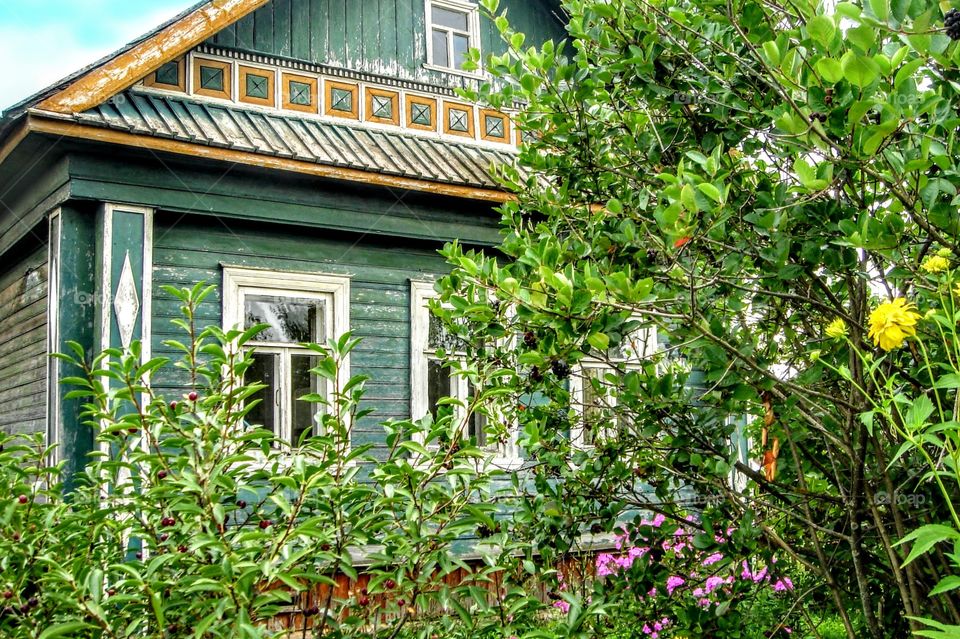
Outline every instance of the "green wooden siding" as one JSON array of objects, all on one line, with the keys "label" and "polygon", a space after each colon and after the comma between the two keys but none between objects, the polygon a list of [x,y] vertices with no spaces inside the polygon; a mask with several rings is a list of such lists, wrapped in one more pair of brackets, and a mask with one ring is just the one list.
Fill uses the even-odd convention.
[{"label": "green wooden siding", "polygon": [[[461,76],[435,72],[423,68],[426,58],[425,4],[423,0],[274,0],[209,40],[209,44],[239,50],[286,57],[318,64],[326,64],[359,71],[442,85],[460,86],[464,82]],[[551,2],[544,0],[506,0],[502,3],[515,27],[527,33],[529,43],[562,38],[564,33]],[[506,49],[491,21],[482,20],[480,46],[484,55],[501,53]]]},{"label": "green wooden siding", "polygon": [[[357,425],[353,443],[381,442],[384,431],[377,425],[388,419],[409,418],[410,396],[410,279],[444,272],[446,265],[436,251],[438,245],[417,245],[305,231],[295,233],[225,222],[211,224],[200,218],[185,220],[171,214],[158,214],[155,225],[153,350],[156,355],[175,356],[163,343],[166,339],[183,339],[170,321],[178,316],[178,303],[161,289],[163,285],[190,286],[199,281],[217,284],[219,289],[199,308],[199,318],[203,323],[220,324],[222,300],[219,288],[222,278],[222,265],[264,268],[282,271],[320,272],[351,276],[351,325],[354,335],[364,340],[352,356],[352,373],[370,375],[366,401],[376,412]],[[181,393],[185,380],[177,370],[154,377],[161,391],[173,395]]]},{"label": "green wooden siding", "polygon": [[9,433],[26,433],[43,432],[45,428],[47,360],[46,356],[47,336],[47,285],[48,275],[46,246],[30,250],[28,255],[18,258],[4,257],[11,260],[0,277],[0,430]]}]

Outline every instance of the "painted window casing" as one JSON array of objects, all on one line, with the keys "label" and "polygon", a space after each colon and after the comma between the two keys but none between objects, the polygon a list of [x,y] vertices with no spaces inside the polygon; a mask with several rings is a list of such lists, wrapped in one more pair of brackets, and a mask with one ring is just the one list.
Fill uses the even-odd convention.
[{"label": "painted window casing", "polygon": [[[331,399],[335,389],[308,371],[317,366],[317,354],[302,345],[307,342],[323,344],[349,330],[350,279],[345,277],[321,274],[283,272],[225,267],[223,271],[223,316],[225,329],[244,328],[263,323],[271,326],[250,343],[255,363],[247,373],[247,381],[265,383],[268,387],[255,396],[263,401],[248,414],[248,422],[273,430],[277,437],[296,446],[306,430],[318,434],[320,406],[299,401],[300,397],[309,394],[319,394]],[[340,383],[345,386],[350,376],[349,361],[345,361]]]},{"label": "painted window casing", "polygon": [[[507,443],[489,441],[491,433],[487,430],[487,417],[478,413],[468,413],[466,408],[475,391],[469,380],[455,372],[456,367],[444,366],[446,361],[459,355],[456,346],[430,311],[429,302],[437,297],[432,282],[421,282],[413,281],[411,286],[411,416],[415,421],[429,414],[436,414],[438,400],[444,397],[450,397],[458,401],[454,406],[454,417],[463,427],[464,436],[474,441],[477,446],[486,450],[493,465],[504,469],[517,468],[523,463],[517,443],[517,429],[511,426]],[[445,360],[437,356],[438,349],[443,349],[448,356]]]},{"label": "painted window casing", "polygon": [[587,358],[580,362],[572,371],[569,382],[570,400],[578,418],[572,426],[570,434],[573,445],[582,448],[591,448],[598,439],[608,436],[610,427],[616,424],[615,411],[617,403],[613,390],[617,385],[619,371],[638,368],[657,351],[657,334],[655,328],[638,328],[626,337],[619,346],[610,349],[606,358]]},{"label": "painted window casing", "polygon": [[427,68],[453,73],[468,75],[479,75],[479,72],[463,71],[463,64],[470,49],[480,49],[480,14],[476,4],[460,0],[426,0],[427,54]]}]

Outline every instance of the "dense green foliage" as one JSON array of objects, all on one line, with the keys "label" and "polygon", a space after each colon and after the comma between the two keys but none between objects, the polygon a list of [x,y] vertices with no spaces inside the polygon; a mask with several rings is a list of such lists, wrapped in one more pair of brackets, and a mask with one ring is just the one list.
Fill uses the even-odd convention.
[{"label": "dense green foliage", "polygon": [[[497,106],[523,102],[522,129],[535,133],[521,152],[520,168],[503,174],[518,200],[503,207],[502,257],[483,256],[452,245],[444,252],[456,269],[443,285],[444,313],[471,346],[473,371],[495,413],[521,425],[521,442],[536,470],[534,486],[518,485],[525,498],[516,533],[563,554],[586,531],[610,532],[645,507],[679,519],[688,508],[677,499],[691,494],[707,501],[700,524],[707,537],[736,524],[740,554],[777,552],[811,577],[792,612],[807,633],[818,623],[805,610],[824,610],[838,618],[848,637],[905,636],[926,626],[915,618],[960,625],[960,601],[948,576],[958,574],[956,555],[937,539],[955,539],[957,483],[930,479],[957,473],[957,394],[951,375],[957,362],[952,274],[941,275],[958,260],[958,47],[943,31],[944,7],[924,0],[825,3],[742,0],[565,0],[569,40],[528,49],[503,15],[497,20],[513,51],[486,66],[509,87],[475,94]],[[658,355],[630,362],[614,355],[638,328],[654,326],[663,345]],[[677,628],[676,635],[746,636],[747,618],[739,629]],[[571,444],[570,433],[592,428],[596,446],[583,450]],[[937,413],[904,416],[919,401]],[[587,377],[585,365],[605,364],[608,372]],[[912,317],[909,303],[937,316]],[[749,436],[747,457],[735,446]],[[899,309],[880,302],[905,297]]]}]

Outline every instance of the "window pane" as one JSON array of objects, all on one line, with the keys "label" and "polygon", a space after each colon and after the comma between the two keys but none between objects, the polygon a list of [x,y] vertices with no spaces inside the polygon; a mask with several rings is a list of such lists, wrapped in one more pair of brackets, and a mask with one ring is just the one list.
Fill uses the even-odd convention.
[{"label": "window pane", "polygon": [[260,383],[266,384],[266,388],[252,396],[249,401],[261,400],[247,415],[246,422],[251,425],[264,428],[277,434],[276,425],[277,401],[278,397],[277,388],[277,367],[279,356],[273,353],[256,353],[252,355],[253,363],[245,375],[245,383],[249,384]]},{"label": "window pane", "polygon": [[[604,409],[607,405],[604,390],[604,369],[596,368],[585,368],[583,372],[584,376],[583,383],[583,444],[593,446],[596,432],[602,428],[601,422],[604,418]],[[596,384],[600,384],[600,389],[596,389]]]},{"label": "window pane", "polygon": [[453,45],[454,49],[453,54],[453,67],[457,69],[462,68],[466,60],[467,54],[470,47],[470,41],[467,36],[457,35],[453,35]]},{"label": "window pane", "polygon": [[301,343],[318,341],[317,326],[319,317],[323,316],[324,300],[274,296],[251,296],[245,296],[245,329],[258,324],[266,324],[270,327],[258,335],[255,341],[285,343]]},{"label": "window pane", "polygon": [[428,411],[436,418],[438,405],[440,398],[452,396],[452,378],[449,369],[444,367],[442,360],[428,359]]},{"label": "window pane", "polygon": [[435,29],[432,36],[433,42],[433,47],[432,52],[433,58],[432,63],[437,66],[450,67],[450,57],[448,49],[448,43],[447,32]]},{"label": "window pane", "polygon": [[442,348],[449,353],[464,352],[466,345],[459,337],[450,334],[444,325],[441,319],[429,313],[428,345],[431,350]]},{"label": "window pane", "polygon": [[[468,418],[468,437],[479,447],[484,447],[486,444],[486,431],[487,419],[485,415],[477,412],[471,412]],[[469,392],[468,396],[465,400],[469,406],[475,394],[475,388],[472,383],[468,385]]]},{"label": "window pane", "polygon": [[461,12],[439,7],[433,7],[432,16],[433,24],[463,31],[468,31],[468,13]]},{"label": "window pane", "polygon": [[291,383],[292,429],[292,445],[300,445],[305,432],[316,433],[317,417],[323,407],[317,404],[301,401],[300,398],[310,394],[324,394],[326,381],[309,372],[319,364],[318,357],[307,355],[291,355]]}]

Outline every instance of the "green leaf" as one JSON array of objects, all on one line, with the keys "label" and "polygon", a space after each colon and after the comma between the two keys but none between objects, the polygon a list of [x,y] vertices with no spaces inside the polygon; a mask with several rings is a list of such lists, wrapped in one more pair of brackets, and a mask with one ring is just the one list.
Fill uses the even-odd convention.
[{"label": "green leaf", "polygon": [[862,89],[868,86],[876,80],[879,76],[879,70],[875,62],[870,58],[857,54],[852,51],[848,51],[841,60],[844,76],[850,83]]},{"label": "green leaf", "polygon": [[836,30],[832,19],[826,16],[818,15],[811,19],[807,24],[807,30],[811,37],[823,45],[824,49],[828,49],[833,38]]},{"label": "green leaf", "polygon": [[951,575],[943,578],[940,581],[928,595],[932,596],[940,594],[960,588],[960,576]]},{"label": "green leaf", "polygon": [[923,427],[932,413],[934,412],[935,408],[930,398],[924,394],[915,399],[904,417],[904,424],[907,429],[911,431],[917,430]]},{"label": "green leaf", "polygon": [[831,58],[821,58],[816,65],[817,71],[826,82],[830,84],[835,84],[843,79],[844,75],[842,66],[839,60]]},{"label": "green leaf", "polygon": [[49,627],[40,634],[38,639],[52,639],[58,637],[68,636],[83,630],[95,627],[90,624],[78,621],[72,621],[59,624]]},{"label": "green leaf", "polygon": [[955,540],[960,539],[960,533],[951,527],[939,524],[928,524],[912,532],[899,541],[896,545],[901,545],[913,542],[913,547],[904,562],[903,567],[907,565],[925,553],[938,543],[949,540]]},{"label": "green leaf", "polygon": [[779,67],[781,60],[781,54],[775,41],[767,41],[762,44],[762,49],[769,64],[775,67]]},{"label": "green leaf", "polygon": [[698,188],[705,195],[715,202],[719,204],[722,200],[722,195],[719,189],[718,189],[713,185],[709,183],[701,183]]},{"label": "green leaf", "polygon": [[605,352],[609,347],[610,339],[605,333],[594,333],[587,337],[588,342],[596,351]]}]

